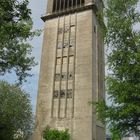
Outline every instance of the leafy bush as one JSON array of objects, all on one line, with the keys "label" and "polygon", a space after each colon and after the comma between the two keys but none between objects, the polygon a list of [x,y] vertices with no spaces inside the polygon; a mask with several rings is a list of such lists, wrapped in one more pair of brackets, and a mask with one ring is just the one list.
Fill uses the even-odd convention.
[{"label": "leafy bush", "polygon": [[43,138],[46,140],[70,140],[70,133],[69,135],[68,130],[64,130],[60,131],[56,129],[50,129],[50,127],[48,127],[44,130],[43,134]]}]

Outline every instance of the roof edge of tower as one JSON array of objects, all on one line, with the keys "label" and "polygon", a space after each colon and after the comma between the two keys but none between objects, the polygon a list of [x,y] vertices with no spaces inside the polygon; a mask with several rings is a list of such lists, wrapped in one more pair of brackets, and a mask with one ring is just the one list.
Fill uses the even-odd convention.
[{"label": "roof edge of tower", "polygon": [[49,14],[50,13],[41,16],[41,19],[45,22],[47,20],[55,18],[59,16],[67,15],[71,13],[79,12],[87,10],[92,9],[96,12],[98,9],[97,4],[95,3],[88,3],[88,4],[83,6],[70,9],[64,10],[66,11],[61,11]]}]

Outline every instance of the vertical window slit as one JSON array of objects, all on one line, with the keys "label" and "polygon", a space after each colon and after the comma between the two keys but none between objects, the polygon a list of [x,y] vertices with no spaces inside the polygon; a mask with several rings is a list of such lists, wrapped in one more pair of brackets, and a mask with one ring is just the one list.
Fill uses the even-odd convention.
[{"label": "vertical window slit", "polygon": [[73,0],[73,7],[77,6],[76,5],[76,0]]},{"label": "vertical window slit", "polygon": [[59,6],[60,0],[57,0],[57,4],[56,11],[59,11]]},{"label": "vertical window slit", "polygon": [[81,0],[81,1],[82,6],[85,2],[85,0]]},{"label": "vertical window slit", "polygon": [[65,8],[63,9],[67,9],[68,1],[69,0],[65,0]]},{"label": "vertical window slit", "polygon": [[57,7],[56,2],[56,0],[54,0],[53,3],[53,12],[57,11],[56,10],[56,5]]},{"label": "vertical window slit", "polygon": [[61,0],[61,5],[60,9],[63,10],[64,10],[64,0]]},{"label": "vertical window slit", "polygon": [[72,0],[69,0],[69,7],[72,7]]},{"label": "vertical window slit", "polygon": [[80,5],[80,0],[77,0],[77,6]]},{"label": "vertical window slit", "polygon": [[80,6],[84,4],[85,2],[85,0],[53,0],[53,12],[61,11],[72,8]]}]

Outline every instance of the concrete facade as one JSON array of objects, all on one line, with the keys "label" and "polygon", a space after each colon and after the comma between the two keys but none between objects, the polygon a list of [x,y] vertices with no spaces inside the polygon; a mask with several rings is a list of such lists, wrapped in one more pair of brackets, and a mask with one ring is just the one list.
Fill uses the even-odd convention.
[{"label": "concrete facade", "polygon": [[[87,5],[91,5],[91,7],[86,9],[83,8],[79,11],[74,10],[66,13],[55,13],[51,13],[52,0],[48,1],[48,9],[47,14],[45,18],[45,26],[43,46],[42,54],[40,75],[38,97],[37,101],[36,120],[36,126],[34,134],[34,140],[42,140],[42,133],[48,124],[52,128],[60,129],[58,130],[69,129],[71,136],[71,140],[105,140],[105,133],[104,126],[98,121],[95,110],[93,106],[88,104],[91,101],[97,101],[104,98],[104,51],[102,37],[100,29],[94,9],[96,5],[90,1],[86,0],[85,3]],[[51,18],[47,18],[47,16],[53,15],[54,14]]]}]

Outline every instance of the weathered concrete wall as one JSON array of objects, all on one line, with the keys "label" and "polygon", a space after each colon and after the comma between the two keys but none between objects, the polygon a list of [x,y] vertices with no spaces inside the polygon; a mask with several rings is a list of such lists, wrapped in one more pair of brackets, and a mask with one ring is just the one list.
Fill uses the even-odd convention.
[{"label": "weathered concrete wall", "polygon": [[[105,140],[105,135],[104,126],[99,122],[97,120],[94,108],[93,106],[89,105],[89,101],[96,101],[100,98],[104,98],[104,58],[103,45],[101,39],[100,33],[97,29],[98,24],[93,10],[89,10],[77,13],[52,19],[45,22],[45,28],[43,46],[42,54],[40,75],[38,97],[37,103],[36,120],[36,127],[33,140],[42,140],[41,136],[43,131],[48,124],[51,128],[63,129],[68,128],[71,134],[72,140]],[[73,22],[75,31],[75,43],[72,48],[63,48],[62,50],[67,52],[59,53],[57,46],[58,42],[58,30],[61,26],[65,26],[70,23],[69,21]],[[69,58],[71,56],[73,56],[73,67],[71,71],[73,71],[73,79],[71,80],[66,79],[67,81],[65,86],[64,81],[55,81],[55,76],[57,69],[57,62],[58,57],[62,58],[59,66],[61,70],[61,75],[63,70],[61,67],[63,67],[65,72],[69,73],[70,65],[68,68]],[[54,100],[54,89],[57,88],[60,90],[66,87],[67,89],[67,82],[68,86],[72,86],[72,98],[67,98],[62,99],[61,96]],[[69,54],[67,56],[68,60],[65,65],[62,61],[65,54]],[[72,55],[70,53],[70,49],[73,49]],[[56,87],[57,83],[61,86]],[[61,41],[64,43],[64,40]],[[70,83],[71,81],[72,85]]]}]

